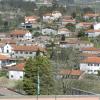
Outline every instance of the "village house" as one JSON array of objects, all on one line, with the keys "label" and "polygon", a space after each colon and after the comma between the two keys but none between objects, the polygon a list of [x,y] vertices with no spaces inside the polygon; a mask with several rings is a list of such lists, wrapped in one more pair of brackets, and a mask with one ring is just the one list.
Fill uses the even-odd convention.
[{"label": "village house", "polygon": [[94,25],[94,30],[100,30],[100,23],[94,23],[94,24],[93,27]]},{"label": "village house", "polygon": [[60,41],[60,47],[65,48],[71,47],[80,49],[83,48],[93,47],[94,45],[94,44],[86,41],[82,41],[73,39],[69,40],[63,41]]},{"label": "village house", "polygon": [[25,23],[32,23],[30,24],[36,23],[36,21],[40,18],[36,16],[25,16],[24,20],[25,18]]},{"label": "village house", "polygon": [[72,16],[64,15],[66,16],[62,16],[62,19],[70,20],[73,19]]},{"label": "village house", "polygon": [[25,64],[24,63],[20,63],[18,64],[7,68],[8,74],[8,78],[11,80],[23,80],[24,74],[24,68]]},{"label": "village house", "polygon": [[61,28],[59,29],[58,30],[58,35],[60,36],[65,35],[65,37],[70,37],[72,34],[73,33],[66,28]]},{"label": "village house", "polygon": [[92,47],[88,47],[86,48],[82,48],[79,50],[83,53],[95,54],[99,54],[100,53],[100,49],[98,48]]},{"label": "village house", "polygon": [[77,24],[76,25],[76,29],[87,29],[92,28],[90,27],[94,24],[91,22],[81,22]]},{"label": "village house", "polygon": [[53,10],[52,15],[55,19],[56,20],[62,17],[62,13],[61,15],[60,11],[54,11]]},{"label": "village house", "polygon": [[39,50],[41,55],[45,52],[45,49],[41,47],[36,45],[30,45],[32,46],[28,45],[24,46],[26,45],[13,45],[7,44],[3,47],[3,51],[2,52],[9,55],[13,58],[23,58],[34,57],[35,56],[37,51]]},{"label": "village house", "polygon": [[91,30],[84,31],[86,32],[84,33],[88,35],[88,37],[96,37],[100,35],[100,29],[98,30],[91,29]]},{"label": "village house", "polygon": [[96,19],[98,17],[100,17],[100,15],[98,14],[92,13],[88,13],[86,14],[82,17],[86,20],[91,18]]},{"label": "village house", "polygon": [[84,71],[76,70],[71,69],[73,70],[66,69],[62,69],[64,70],[60,70],[58,77],[57,75],[58,78],[69,79],[78,79],[82,76],[83,72]]},{"label": "village house", "polygon": [[80,69],[81,71],[85,71],[85,73],[92,74],[98,74],[98,71],[100,71],[100,57],[89,57],[85,59],[80,62]]},{"label": "village house", "polygon": [[80,58],[81,60],[85,59],[89,57],[97,57],[98,55],[97,54],[85,53],[80,53]]},{"label": "village house", "polygon": [[62,19],[62,25],[65,25],[71,23],[72,24],[76,24],[76,20],[74,19]]},{"label": "village house", "polygon": [[17,30],[13,30],[10,34],[10,37],[16,39],[16,38],[19,39],[32,39],[32,35],[28,30],[20,29],[15,29]]},{"label": "village house", "polygon": [[43,17],[43,22],[50,22],[55,20],[55,19],[52,15],[52,13],[46,13],[48,14],[44,14]]},{"label": "village house", "polygon": [[4,67],[10,64],[10,57],[7,55],[1,53],[0,56],[0,68],[1,70],[3,66]]},{"label": "village house", "polygon": [[42,35],[57,35],[57,31],[51,28],[46,28],[42,29]]}]

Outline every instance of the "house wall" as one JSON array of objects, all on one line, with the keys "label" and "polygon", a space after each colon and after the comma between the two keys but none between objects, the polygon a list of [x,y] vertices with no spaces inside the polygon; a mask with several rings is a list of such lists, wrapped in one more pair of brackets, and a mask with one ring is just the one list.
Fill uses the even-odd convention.
[{"label": "house wall", "polygon": [[11,57],[16,58],[21,58],[34,57],[36,54],[36,52],[24,51],[17,51],[13,53],[15,54]]},{"label": "house wall", "polygon": [[32,39],[32,34],[31,33],[27,33],[22,37],[25,39]]},{"label": "house wall", "polygon": [[46,28],[47,29],[42,29],[42,34],[45,35],[52,35],[50,34],[56,35],[57,33],[55,30]]},{"label": "house wall", "polygon": [[98,23],[94,25],[94,30],[96,30],[100,29],[100,23]]},{"label": "house wall", "polygon": [[24,75],[24,72],[22,71],[9,71],[8,74],[9,79],[20,80],[22,80]]},{"label": "house wall", "polygon": [[100,32],[90,32],[85,34],[88,34],[88,37],[95,37],[100,35]]},{"label": "house wall", "polygon": [[99,64],[93,63],[80,63],[80,69],[81,71],[85,71],[85,73],[92,74],[98,74],[98,70],[100,70],[100,62]]},{"label": "house wall", "polygon": [[70,32],[64,31],[58,31],[58,35],[66,35],[64,36],[69,37],[70,36]]},{"label": "house wall", "polygon": [[3,48],[3,53],[10,54],[12,53],[12,47],[8,44],[6,44]]}]

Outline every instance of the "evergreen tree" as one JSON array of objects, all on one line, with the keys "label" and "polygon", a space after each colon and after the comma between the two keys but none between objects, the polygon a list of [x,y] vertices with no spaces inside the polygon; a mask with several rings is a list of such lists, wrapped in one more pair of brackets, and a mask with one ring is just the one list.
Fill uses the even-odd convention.
[{"label": "evergreen tree", "polygon": [[[50,62],[47,57],[44,57],[39,55],[37,56],[33,59],[34,58],[29,58],[26,63],[25,68],[25,73],[23,83],[23,88],[27,95],[36,95],[38,92],[39,90],[39,94],[42,95],[46,95],[53,94],[54,89],[53,91],[53,89],[54,83],[52,71],[52,67]],[[39,76],[39,83],[38,80],[38,74]]]}]

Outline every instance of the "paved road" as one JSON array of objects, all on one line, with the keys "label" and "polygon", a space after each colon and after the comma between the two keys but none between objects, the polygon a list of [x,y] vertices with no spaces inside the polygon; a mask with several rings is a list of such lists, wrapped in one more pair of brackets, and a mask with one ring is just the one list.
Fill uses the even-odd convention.
[{"label": "paved road", "polygon": [[92,96],[64,96],[66,97],[62,96],[64,97],[57,97],[56,99],[53,97],[38,97],[40,98],[32,97],[23,97],[15,98],[13,97],[14,98],[7,97],[9,98],[0,98],[0,100],[100,100],[100,97]]}]

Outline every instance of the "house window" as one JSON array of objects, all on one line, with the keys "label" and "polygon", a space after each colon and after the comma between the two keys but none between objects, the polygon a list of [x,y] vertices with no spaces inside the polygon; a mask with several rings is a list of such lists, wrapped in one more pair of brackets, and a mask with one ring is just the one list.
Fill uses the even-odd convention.
[{"label": "house window", "polygon": [[28,54],[28,52],[25,53]]},{"label": "house window", "polygon": [[9,50],[7,50],[7,53],[9,53]]},{"label": "house window", "polygon": [[32,52],[29,53],[32,54]]},{"label": "house window", "polygon": [[11,75],[11,78],[13,78],[13,75]]},{"label": "house window", "polygon": [[99,66],[99,64],[96,65]]},{"label": "house window", "polygon": [[16,55],[18,52],[19,51],[16,51]]},{"label": "house window", "polygon": [[19,77],[22,79],[22,76]]},{"label": "house window", "polygon": [[24,52],[20,51],[20,55],[21,54]]},{"label": "house window", "polygon": [[93,64],[88,64],[88,66],[93,66]]}]

